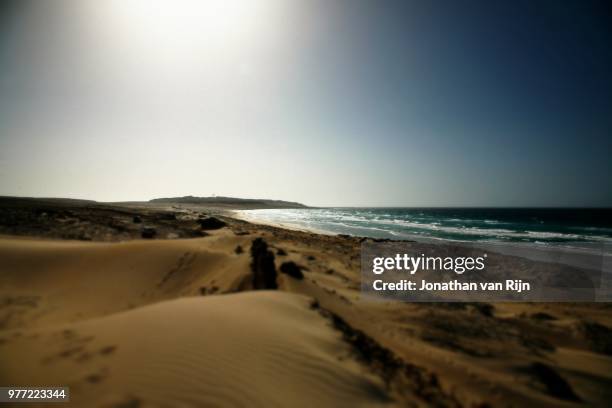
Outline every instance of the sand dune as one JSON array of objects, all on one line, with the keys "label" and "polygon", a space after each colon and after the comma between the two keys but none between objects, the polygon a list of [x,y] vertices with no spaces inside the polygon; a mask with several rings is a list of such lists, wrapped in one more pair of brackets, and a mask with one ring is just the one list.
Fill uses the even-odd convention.
[{"label": "sand dune", "polygon": [[0,280],[2,286],[17,303],[21,300],[40,303],[35,312],[24,309],[5,317],[4,326],[8,328],[24,325],[34,326],[68,322],[91,317],[95,317],[178,296],[199,294],[199,288],[207,285],[216,286],[221,291],[237,288],[248,273],[248,257],[240,257],[224,247],[224,240],[211,237],[206,240],[204,249],[202,240],[144,241],[133,241],[116,244],[72,242],[68,241],[0,240],[0,258],[3,262]]},{"label": "sand dune", "polygon": [[[610,345],[611,314],[607,305],[513,304],[419,304],[368,302],[359,298],[359,240],[284,230],[225,219],[230,225],[195,239],[134,240],[115,243],[48,240],[8,237],[0,238],[0,383],[19,385],[63,385],[71,387],[74,406],[343,406],[412,405],[467,406],[476,404],[546,406],[607,405],[612,383]],[[277,277],[278,291],[252,291],[250,245],[257,236],[265,239],[275,256],[276,269],[289,260],[301,266],[305,278],[300,280],[281,273]]]},{"label": "sand dune", "polygon": [[[64,384],[72,387],[73,405],[84,406],[141,402],[153,405],[240,406],[333,405],[341,400],[356,406],[389,403],[380,378],[370,374],[350,356],[350,347],[324,317],[310,307],[311,299],[301,295],[263,291],[202,297],[202,291],[231,292],[249,283],[249,256],[236,254],[233,250],[241,238],[223,232],[204,239],[147,242],[139,241],[116,244],[0,239],[0,257],[3,261],[1,278],[4,309],[2,338],[0,384]],[[183,296],[178,300],[162,301]]]},{"label": "sand dune", "polygon": [[9,343],[3,349],[4,370],[11,373],[10,382],[22,384],[48,384],[51,377],[56,384],[70,384],[73,394],[73,405],[112,404],[144,399],[147,404],[158,405],[241,406],[332,406],[339,401],[355,406],[383,404],[388,401],[380,380],[366,374],[364,369],[351,359],[349,347],[325,319],[309,307],[309,300],[302,296],[276,292],[251,292],[242,294],[174,300],[77,323],[24,333],[24,338]]}]

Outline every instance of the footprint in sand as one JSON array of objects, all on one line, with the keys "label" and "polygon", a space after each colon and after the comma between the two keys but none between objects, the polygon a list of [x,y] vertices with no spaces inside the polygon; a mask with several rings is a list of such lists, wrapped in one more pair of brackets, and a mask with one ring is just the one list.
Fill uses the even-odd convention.
[{"label": "footprint in sand", "polygon": [[97,384],[101,382],[107,377],[108,377],[108,369],[104,368],[101,369],[88,375],[87,375],[82,379],[88,383],[93,384]]},{"label": "footprint in sand", "polygon": [[63,341],[59,351],[47,356],[42,359],[42,364],[48,364],[56,362],[60,360],[66,359],[81,363],[88,361],[97,355],[109,355],[113,353],[117,347],[113,345],[106,346],[101,348],[95,352],[87,349],[87,347],[94,338],[93,336],[80,336],[78,333],[71,330],[65,330],[59,333],[58,333]]}]

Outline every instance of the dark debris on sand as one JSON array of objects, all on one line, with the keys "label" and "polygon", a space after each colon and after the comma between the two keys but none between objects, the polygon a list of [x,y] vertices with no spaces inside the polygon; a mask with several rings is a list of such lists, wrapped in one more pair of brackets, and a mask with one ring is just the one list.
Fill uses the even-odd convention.
[{"label": "dark debris on sand", "polygon": [[357,354],[358,359],[370,367],[376,374],[382,378],[389,390],[401,399],[410,399],[410,395],[414,395],[430,406],[460,407],[461,403],[457,400],[455,396],[444,391],[441,386],[436,375],[423,368],[404,361],[388,349],[360,330],[354,328],[338,315],[325,309],[320,308],[318,302],[314,301],[311,305],[314,309],[318,309],[322,315],[331,319],[333,326],[343,334],[343,339],[351,345]]},{"label": "dark debris on sand", "polygon": [[589,344],[592,350],[601,354],[612,355],[612,330],[611,328],[595,322],[586,321],[579,324],[579,330]]},{"label": "dark debris on sand", "polygon": [[212,217],[205,217],[207,218],[202,218],[198,219],[198,222],[202,230],[214,230],[222,228],[226,226],[227,224],[223,221],[219,220],[218,218]]},{"label": "dark debris on sand", "polygon": [[148,226],[146,226],[141,229],[141,237],[147,239],[151,239],[156,237],[157,232],[155,228]]},{"label": "dark debris on sand", "polygon": [[539,362],[535,362],[522,370],[545,388],[545,391],[550,395],[557,398],[569,401],[578,402],[582,400],[577,396],[569,383],[552,367],[546,364]]},{"label": "dark debris on sand", "polygon": [[294,262],[292,261],[287,261],[289,262],[284,262],[280,267],[280,271],[285,274],[301,281],[304,277],[302,270],[303,268]]},{"label": "dark debris on sand", "polygon": [[[91,241],[118,241],[142,238],[156,239],[201,237],[208,235],[201,228],[197,220],[186,217],[178,217],[175,212],[148,208],[125,207],[82,200],[56,199],[40,199],[0,197],[0,234]],[[155,229],[154,233],[146,228]]]},{"label": "dark debris on sand", "polygon": [[261,238],[257,238],[252,241],[250,252],[252,260],[251,261],[251,270],[253,274],[252,279],[253,289],[277,289],[276,276],[277,275],[274,260],[274,255],[268,248],[268,244]]}]

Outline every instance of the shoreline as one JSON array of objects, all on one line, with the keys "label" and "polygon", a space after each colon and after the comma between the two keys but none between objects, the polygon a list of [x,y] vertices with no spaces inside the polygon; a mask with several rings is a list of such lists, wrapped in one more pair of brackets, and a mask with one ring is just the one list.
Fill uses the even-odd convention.
[{"label": "shoreline", "polygon": [[[395,239],[437,240],[459,242],[487,242],[565,246],[572,249],[584,249],[590,246],[605,245],[612,245],[612,228],[606,228],[607,218],[601,226],[592,220],[579,224],[563,221],[560,215],[553,216],[549,213],[529,215],[524,213],[520,216],[528,219],[503,218],[515,216],[500,214],[496,220],[481,218],[476,215],[461,211],[473,211],[477,209],[465,208],[454,209],[460,213],[439,214],[437,208],[424,209],[419,213],[379,213],[377,208],[369,208],[364,212],[347,212],[342,208],[330,208],[321,213],[316,208],[302,209],[244,209],[239,211],[246,218],[269,223],[332,233]],[[484,208],[488,212],[505,210],[496,208]],[[321,226],[315,229],[309,226],[314,224]],[[493,213],[485,217],[495,217]],[[584,213],[582,218],[589,218]],[[541,208],[533,211],[543,211]],[[538,217],[543,217],[538,223]],[[412,211],[407,208],[401,210]]]},{"label": "shoreline", "polygon": [[226,216],[235,219],[242,221],[248,222],[254,225],[260,225],[274,227],[288,230],[293,231],[297,231],[301,232],[318,234],[319,235],[336,236],[341,235],[331,232],[317,229],[313,228],[302,227],[290,224],[286,224],[258,219],[255,217],[250,217],[245,214],[246,211],[253,211],[251,210],[227,210]]},{"label": "shoreline", "polygon": [[[0,223],[1,326],[0,359],[5,365],[0,382],[19,385],[58,383],[70,386],[74,406],[103,405],[105,395],[167,405],[173,405],[173,390],[183,387],[197,405],[215,405],[205,397],[219,391],[232,393],[253,388],[243,385],[256,380],[262,392],[248,394],[248,399],[264,405],[284,383],[284,405],[291,405],[305,394],[322,396],[330,407],[344,404],[355,394],[363,401],[387,401],[392,406],[421,405],[468,406],[478,402],[494,404],[501,399],[511,405],[552,405],[564,398],[549,389],[533,367],[543,365],[590,405],[604,405],[603,386],[610,378],[609,334],[612,330],[612,316],[606,304],[580,303],[469,302],[453,304],[388,301],[370,302],[362,292],[361,248],[364,238],[323,234],[256,223],[236,217],[234,212],[217,208],[176,209],[74,205],[69,208],[50,204],[31,206],[5,206]],[[274,274],[275,287],[256,287],[254,277],[258,250]],[[507,268],[551,268],[547,264],[522,261],[514,256],[496,255],[500,265]],[[454,253],[452,244],[409,242],[417,253],[433,248]],[[138,381],[140,367],[149,373],[151,394],[143,394]],[[140,235],[145,229],[157,232],[149,239]],[[267,369],[250,375],[263,364]],[[341,390],[352,387],[348,395]]]},{"label": "shoreline", "polygon": [[[599,271],[612,273],[612,247],[609,252],[605,252],[603,243],[601,253],[585,248],[560,246],[521,242],[497,242],[453,240],[435,237],[424,237],[415,236],[407,239],[388,238],[389,241],[404,242],[414,242],[434,245],[484,249],[506,255],[520,257],[531,261],[555,263],[592,271]],[[276,228],[341,238],[346,236],[356,239],[378,239],[373,237],[343,234],[277,222],[259,219],[245,214],[248,210],[228,210],[225,216],[256,225],[267,226]]]}]

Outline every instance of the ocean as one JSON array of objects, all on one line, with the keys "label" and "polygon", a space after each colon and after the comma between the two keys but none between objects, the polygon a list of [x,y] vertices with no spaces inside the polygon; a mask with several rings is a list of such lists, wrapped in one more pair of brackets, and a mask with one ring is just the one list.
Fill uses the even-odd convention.
[{"label": "ocean", "polygon": [[310,209],[269,209],[241,211],[242,216],[250,220],[325,233],[405,240],[430,241],[435,240],[475,243],[498,244],[502,243],[523,244],[530,246],[545,246],[569,249],[592,250],[599,253],[611,252],[612,242],[612,209],[513,208],[314,208]]}]

